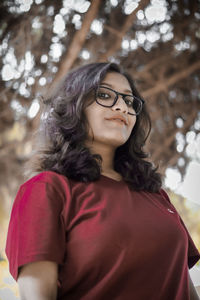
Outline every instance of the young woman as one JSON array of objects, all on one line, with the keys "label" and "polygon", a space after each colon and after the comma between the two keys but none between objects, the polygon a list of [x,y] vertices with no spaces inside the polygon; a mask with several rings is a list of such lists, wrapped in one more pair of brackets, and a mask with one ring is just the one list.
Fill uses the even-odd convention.
[{"label": "young woman", "polygon": [[137,91],[130,76],[123,72],[116,64],[104,63],[94,63],[82,67],[73,71],[68,75],[55,95],[46,101],[48,113],[44,115],[42,129],[44,145],[35,158],[34,169],[37,173],[20,187],[13,206],[8,233],[6,251],[10,266],[10,272],[18,282],[22,299],[35,300],[53,299],[80,300],[104,300],[108,299],[125,300],[180,300],[199,299],[189,276],[188,269],[196,263],[200,256],[187,230],[164,190],[162,190],[160,177],[151,163],[147,161],[143,148],[150,130],[150,120],[144,102]]}]

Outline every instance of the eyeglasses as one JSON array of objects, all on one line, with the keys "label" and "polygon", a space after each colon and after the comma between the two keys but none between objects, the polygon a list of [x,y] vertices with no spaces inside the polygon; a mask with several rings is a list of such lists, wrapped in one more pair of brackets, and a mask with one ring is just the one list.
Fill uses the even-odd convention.
[{"label": "eyeglasses", "polygon": [[110,88],[102,86],[99,86],[96,91],[95,99],[98,104],[105,107],[113,107],[116,103],[118,99],[119,95],[120,95],[126,104],[128,108],[128,114],[133,115],[137,115],[141,112],[143,104],[144,104],[144,100],[137,97],[133,95],[129,95],[121,93],[118,92]]}]

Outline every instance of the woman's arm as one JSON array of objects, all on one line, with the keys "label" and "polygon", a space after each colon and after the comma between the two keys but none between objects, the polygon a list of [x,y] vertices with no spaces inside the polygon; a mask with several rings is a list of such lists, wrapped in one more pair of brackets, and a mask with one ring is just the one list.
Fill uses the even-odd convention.
[{"label": "woman's arm", "polygon": [[58,268],[57,263],[48,261],[38,261],[40,262],[35,262],[25,265],[21,268],[17,282],[18,282],[21,300],[55,300],[57,296],[57,284],[58,274],[57,276]]},{"label": "woman's arm", "polygon": [[200,299],[195,288],[191,279],[190,274],[189,277],[189,281],[190,295],[190,300],[200,300]]}]

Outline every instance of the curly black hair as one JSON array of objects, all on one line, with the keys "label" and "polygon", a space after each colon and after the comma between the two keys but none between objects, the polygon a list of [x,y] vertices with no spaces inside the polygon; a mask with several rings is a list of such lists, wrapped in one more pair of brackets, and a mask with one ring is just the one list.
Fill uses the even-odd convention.
[{"label": "curly black hair", "polygon": [[[119,65],[112,63],[91,63],[70,71],[55,93],[45,101],[45,113],[42,114],[40,130],[40,140],[36,151],[31,160],[31,171],[36,172],[51,170],[77,181],[88,182],[98,180],[101,174],[101,169],[102,157],[97,153],[93,155],[84,143],[86,139],[88,130],[88,124],[84,112],[85,108],[88,104],[88,96],[94,92],[108,72],[118,72],[126,77],[135,96],[142,98],[134,85],[133,80],[129,74],[123,71]],[[149,115],[144,103],[141,113],[137,116],[135,125],[127,142],[116,149],[114,160],[114,168],[123,178],[132,189],[153,192],[158,192],[161,187],[161,177],[152,163],[147,160],[148,154],[144,152],[143,148],[151,130],[151,123]]]}]

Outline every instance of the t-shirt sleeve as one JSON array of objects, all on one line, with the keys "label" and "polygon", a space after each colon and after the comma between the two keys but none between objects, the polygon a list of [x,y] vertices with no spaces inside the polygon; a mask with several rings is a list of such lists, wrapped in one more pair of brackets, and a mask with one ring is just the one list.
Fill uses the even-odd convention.
[{"label": "t-shirt sleeve", "polygon": [[[197,263],[200,258],[200,254],[193,241],[182,219],[179,214],[180,221],[186,232],[188,239],[188,267],[191,268]],[[162,189],[161,192],[162,196],[166,199],[177,213],[178,213],[170,200],[166,192]]]},{"label": "t-shirt sleeve", "polygon": [[47,175],[44,176],[38,175],[21,186],[18,192],[13,205],[8,231],[6,248],[6,252],[9,262],[10,274],[17,280],[20,265],[21,266],[31,262],[48,260],[61,264],[63,261],[65,253],[65,224],[63,216],[63,211],[65,200],[64,195],[56,184],[53,185],[48,179]]}]

